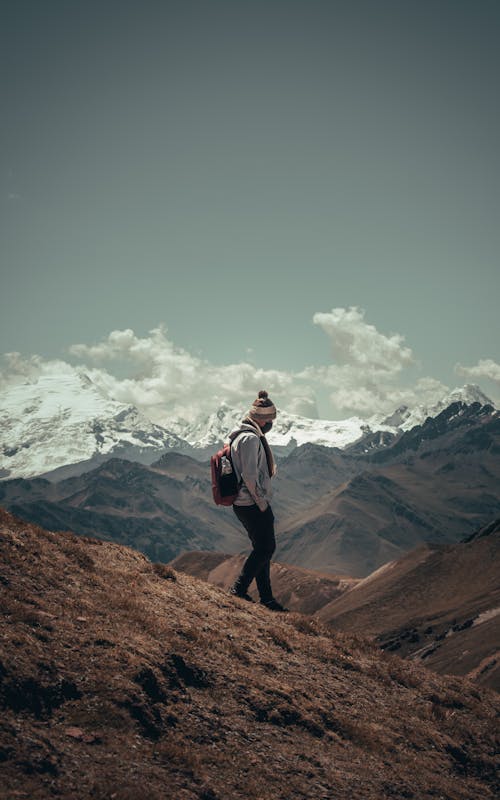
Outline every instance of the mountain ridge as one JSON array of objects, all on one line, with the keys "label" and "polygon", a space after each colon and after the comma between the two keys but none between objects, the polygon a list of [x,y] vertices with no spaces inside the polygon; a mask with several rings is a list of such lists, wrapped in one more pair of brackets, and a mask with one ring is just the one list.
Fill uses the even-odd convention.
[{"label": "mountain ridge", "polygon": [[174,453],[174,465],[163,462],[163,467],[154,467],[116,458],[108,460],[92,471],[55,483],[39,478],[29,480],[21,479],[0,482],[0,504],[22,517],[42,526],[63,530],[71,529],[83,536],[107,537],[122,544],[130,545],[144,552],[154,560],[168,562],[183,549],[205,549],[209,546],[236,550],[239,542],[238,526],[232,514],[221,515],[213,503],[210,494],[210,481],[208,471],[194,459],[190,459],[190,472],[186,479],[179,472],[179,462],[184,465],[184,456]]},{"label": "mountain ridge", "polygon": [[[298,509],[293,519],[283,521],[276,557],[283,562],[361,577],[418,545],[421,541],[452,542],[497,516],[500,511],[500,459],[500,414],[489,407],[476,404],[471,406],[455,403],[436,417],[404,433],[381,449],[351,447],[342,452],[357,468],[328,490],[316,497],[309,506]],[[300,449],[288,457],[287,464],[300,457]]]},{"label": "mountain ridge", "polygon": [[[0,392],[0,480],[9,478],[45,476],[57,480],[89,471],[110,457],[120,457],[149,464],[156,460],[166,451],[182,452],[203,461],[226,439],[229,432],[238,426],[246,412],[245,408],[234,409],[224,404],[210,414],[192,422],[170,419],[168,428],[152,422],[134,406],[111,399],[80,369],[58,375],[43,374],[31,382],[12,386]],[[453,391],[433,406],[418,406],[413,409],[401,408],[389,417],[372,416],[366,419],[355,417],[342,420],[313,420],[280,410],[269,439],[278,456],[285,456],[301,445],[310,443],[343,449],[371,437],[381,445],[440,411],[446,405],[459,400],[469,405],[474,402],[485,405],[492,402],[476,386],[468,385]]]},{"label": "mountain ridge", "polygon": [[[274,481],[273,507],[277,522],[278,545],[276,557],[282,563],[360,578],[424,541],[453,542],[500,514],[500,462],[497,451],[500,446],[500,414],[480,405],[441,411],[439,423],[431,419],[384,446],[384,461],[377,461],[372,450],[361,453],[309,444],[296,448],[278,463],[278,473]],[[231,509],[221,509],[212,502],[209,464],[169,450],[150,466],[112,458],[89,472],[53,483],[41,479],[0,481],[0,503],[33,522],[48,527],[73,530],[82,535],[111,536],[112,540],[137,547],[155,560],[169,561],[187,549],[217,550],[234,555],[247,546],[247,540]],[[408,436],[411,446],[400,447]]]}]

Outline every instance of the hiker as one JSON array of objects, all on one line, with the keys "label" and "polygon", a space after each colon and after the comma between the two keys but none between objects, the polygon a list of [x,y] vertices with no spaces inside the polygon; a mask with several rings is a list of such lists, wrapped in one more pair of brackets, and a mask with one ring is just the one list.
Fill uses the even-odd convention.
[{"label": "hiker", "polygon": [[[270,576],[270,562],[276,547],[274,531],[274,517],[270,503],[272,493],[271,479],[277,472],[272,452],[264,435],[271,430],[276,414],[276,409],[267,392],[262,390],[252,405],[247,416],[237,430],[231,434],[231,453],[234,470],[239,483],[239,490],[233,504],[233,510],[247,532],[252,544],[252,551],[246,560],[239,576],[231,588],[230,593],[238,597],[253,602],[247,590],[255,577],[260,599],[260,603],[272,611],[288,611],[273,597]],[[237,431],[244,431],[236,436]]]}]

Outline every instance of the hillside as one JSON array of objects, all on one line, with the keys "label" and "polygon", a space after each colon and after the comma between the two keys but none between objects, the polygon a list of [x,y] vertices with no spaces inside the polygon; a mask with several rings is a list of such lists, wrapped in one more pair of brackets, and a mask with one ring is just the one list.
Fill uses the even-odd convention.
[{"label": "hillside", "polygon": [[423,545],[398,560],[387,564],[357,584],[349,591],[317,611],[318,618],[337,629],[372,637],[383,647],[398,654],[422,661],[429,667],[438,671],[468,676],[478,682],[500,689],[500,519],[479,531],[467,541],[453,545]]},{"label": "hillside", "polygon": [[[356,579],[336,576],[279,563],[272,561],[271,566],[271,577],[273,589],[288,609],[305,614],[313,614],[356,584]],[[171,562],[170,567],[225,589],[232,585],[240,572],[246,555],[227,555],[210,552],[195,551],[182,554]],[[254,582],[248,591],[255,600],[259,599]]]},{"label": "hillside", "polygon": [[495,780],[495,716],[500,710],[499,696],[456,678],[440,677],[342,634],[334,634],[302,615],[280,616],[230,597],[217,588],[149,561],[141,554],[114,544],[47,532],[0,512],[0,579],[1,605],[0,670],[0,756],[2,763],[2,788],[5,797],[117,800],[214,800],[303,799],[370,800],[401,798],[455,800],[493,800],[499,787]]}]

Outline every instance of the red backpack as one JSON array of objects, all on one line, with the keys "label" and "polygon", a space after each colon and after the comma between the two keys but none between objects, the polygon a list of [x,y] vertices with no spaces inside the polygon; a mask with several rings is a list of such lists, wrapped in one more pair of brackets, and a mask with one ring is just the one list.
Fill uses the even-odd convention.
[{"label": "red backpack", "polygon": [[248,432],[247,430],[239,430],[230,438],[230,442],[225,444],[218,452],[211,456],[212,493],[215,504],[225,506],[229,506],[233,504],[238,494],[241,484],[238,480],[233,466],[231,454],[231,446],[233,442],[241,433]]}]

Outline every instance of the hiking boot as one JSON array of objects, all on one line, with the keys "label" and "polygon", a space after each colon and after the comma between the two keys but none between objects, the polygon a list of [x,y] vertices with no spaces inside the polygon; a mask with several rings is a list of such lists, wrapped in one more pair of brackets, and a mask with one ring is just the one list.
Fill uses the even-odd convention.
[{"label": "hiking boot", "polygon": [[287,613],[288,609],[286,608],[273,598],[268,601],[260,601],[263,606],[270,610],[274,611]]},{"label": "hiking boot", "polygon": [[238,588],[233,586],[229,589],[229,594],[235,597],[237,597],[251,603],[255,602],[251,596],[246,592],[244,592]]}]

